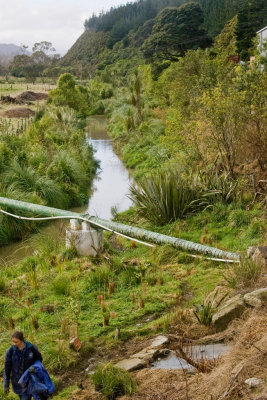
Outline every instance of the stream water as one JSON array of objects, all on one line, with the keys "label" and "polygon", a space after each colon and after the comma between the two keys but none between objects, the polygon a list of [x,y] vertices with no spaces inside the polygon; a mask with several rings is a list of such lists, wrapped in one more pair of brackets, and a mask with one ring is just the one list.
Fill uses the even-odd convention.
[{"label": "stream water", "polygon": [[[84,213],[87,212],[91,215],[97,216],[106,219],[112,219],[112,209],[121,212],[126,210],[130,207],[131,202],[128,196],[131,179],[127,170],[119,158],[113,150],[112,141],[107,134],[107,126],[105,117],[98,116],[90,118],[87,131],[87,139],[92,146],[95,152],[94,157],[100,161],[100,167],[96,177],[93,182],[88,205],[78,208],[73,209],[73,211]],[[27,256],[33,254],[34,250],[33,240],[36,235],[32,234],[29,239],[22,242],[16,242],[0,248],[0,265],[7,262],[16,262]],[[47,233],[53,237],[60,235],[64,236],[66,222],[57,221],[39,229],[41,233]]]}]

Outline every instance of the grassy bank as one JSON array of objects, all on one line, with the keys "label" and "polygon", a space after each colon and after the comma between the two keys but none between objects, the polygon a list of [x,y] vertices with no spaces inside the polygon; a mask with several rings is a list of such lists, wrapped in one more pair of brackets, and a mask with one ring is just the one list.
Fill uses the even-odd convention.
[{"label": "grassy bank", "polygon": [[[98,347],[109,348],[136,336],[150,335],[159,332],[171,332],[172,328],[185,318],[189,318],[190,324],[197,324],[197,320],[186,314],[193,306],[202,304],[205,297],[218,285],[227,286],[229,292],[238,289],[239,281],[234,282],[224,278],[234,268],[228,264],[217,263],[203,259],[193,259],[186,254],[165,246],[159,246],[153,249],[140,245],[133,246],[131,242],[106,233],[104,254],[96,259],[85,257],[77,257],[74,250],[65,251],[64,238],[56,240],[42,235],[34,239],[35,255],[25,259],[17,265],[6,265],[1,269],[0,280],[1,298],[0,302],[1,328],[0,359],[3,366],[4,351],[10,345],[10,331],[17,329],[23,330],[28,338],[39,346],[44,356],[44,363],[51,372],[61,372],[97,351]],[[189,218],[184,222],[176,222],[163,227],[152,226],[143,220],[137,219],[132,209],[118,217],[120,221],[135,224],[155,231],[192,240],[205,242],[229,250],[245,250],[247,246],[261,243],[263,235],[266,230],[266,223],[260,210],[254,211],[248,217],[245,210],[240,214],[239,208],[233,207],[209,210]],[[79,338],[84,344],[79,354],[69,348],[69,339],[70,329],[75,330],[77,325]],[[113,338],[117,326],[121,332],[119,342]],[[224,219],[218,222],[219,212],[224,212]],[[205,225],[205,239],[202,238]]]},{"label": "grassy bank", "polygon": [[[32,123],[28,128],[17,135],[2,134],[0,138],[0,190],[1,196],[64,209],[85,204],[88,199],[89,190],[97,165],[93,158],[93,151],[90,145],[85,141],[86,115],[85,109],[86,99],[81,96],[74,101],[82,101],[82,105],[78,104],[75,109],[67,103],[71,96],[67,96],[60,99],[59,104],[54,104],[61,94],[54,90],[53,99],[49,98],[49,105],[44,109],[38,111]],[[35,224],[17,221],[1,214],[0,245],[6,244],[12,240],[21,239],[26,233],[35,228]]]}]

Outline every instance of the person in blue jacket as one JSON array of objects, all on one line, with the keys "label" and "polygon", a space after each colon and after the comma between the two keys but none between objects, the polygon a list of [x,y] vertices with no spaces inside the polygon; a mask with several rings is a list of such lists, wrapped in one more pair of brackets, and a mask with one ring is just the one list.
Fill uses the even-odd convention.
[{"label": "person in blue jacket", "polygon": [[23,387],[27,387],[27,393],[32,396],[34,400],[47,400],[50,395],[54,392],[55,388],[54,384],[51,379],[48,373],[40,361],[36,361],[31,367],[27,369],[21,377],[18,383]]},{"label": "person in blue jacket", "polygon": [[42,356],[37,347],[24,339],[23,333],[19,331],[15,331],[12,335],[12,346],[7,350],[5,355],[4,376],[4,393],[7,394],[9,393],[9,389],[10,381],[11,380],[14,393],[18,394],[21,400],[30,400],[32,396],[27,393],[27,388],[23,388],[18,382],[25,371],[33,365],[37,361],[42,362]]}]

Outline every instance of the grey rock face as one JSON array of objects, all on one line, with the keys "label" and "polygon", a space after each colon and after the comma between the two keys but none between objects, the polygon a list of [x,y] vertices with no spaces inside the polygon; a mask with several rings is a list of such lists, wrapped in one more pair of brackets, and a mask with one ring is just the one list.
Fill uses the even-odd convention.
[{"label": "grey rock face", "polygon": [[245,306],[244,301],[242,295],[238,295],[230,299],[220,307],[218,311],[214,314],[212,318],[212,322],[216,327],[219,330],[224,330],[233,319],[240,317],[245,309]]},{"label": "grey rock face", "polygon": [[265,302],[267,302],[267,288],[262,288],[246,294],[245,296],[244,294],[244,300],[247,305],[254,307],[260,307]]}]

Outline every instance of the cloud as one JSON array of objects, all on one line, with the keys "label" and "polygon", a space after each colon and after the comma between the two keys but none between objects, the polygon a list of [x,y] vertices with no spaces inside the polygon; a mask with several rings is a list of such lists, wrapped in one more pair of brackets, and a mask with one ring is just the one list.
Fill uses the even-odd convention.
[{"label": "cloud", "polygon": [[94,12],[97,14],[103,10],[108,10],[111,6],[115,6],[126,3],[126,0],[98,0],[97,4],[95,0],[1,0],[0,17],[0,43],[13,43],[19,45],[22,43],[27,45],[31,48],[34,43],[46,40],[52,42],[57,51],[63,55],[73,44],[83,31],[83,23],[85,19],[90,17]]}]

